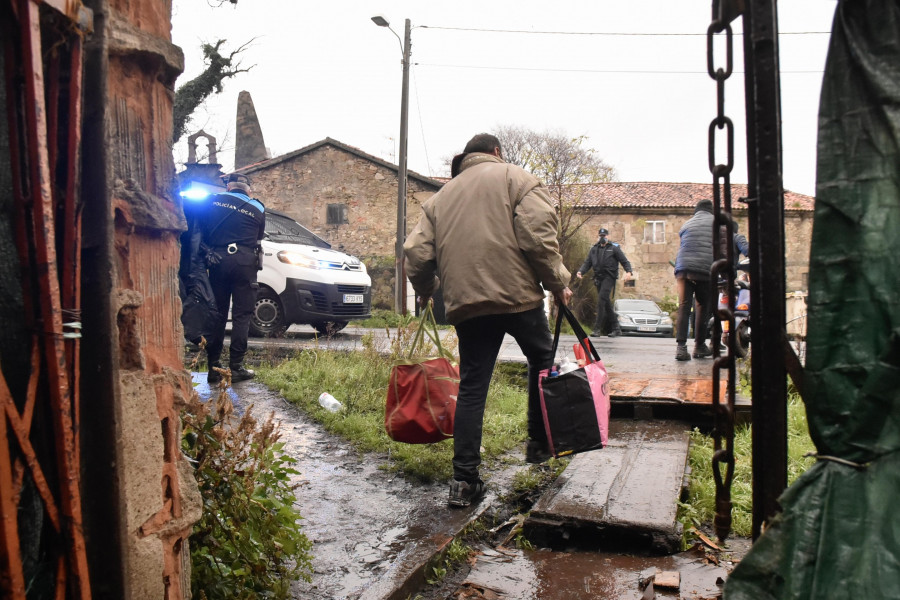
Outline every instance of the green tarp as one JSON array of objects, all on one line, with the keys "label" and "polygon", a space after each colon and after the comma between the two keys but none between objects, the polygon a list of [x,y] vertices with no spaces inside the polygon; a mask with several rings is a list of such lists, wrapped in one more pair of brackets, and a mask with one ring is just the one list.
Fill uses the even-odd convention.
[{"label": "green tarp", "polygon": [[816,205],[811,252],[805,399],[811,434],[821,459],[782,495],[783,514],[776,517],[726,582],[725,599],[857,599],[900,598],[900,408],[900,122],[900,0],[840,0],[836,10],[820,102]]}]

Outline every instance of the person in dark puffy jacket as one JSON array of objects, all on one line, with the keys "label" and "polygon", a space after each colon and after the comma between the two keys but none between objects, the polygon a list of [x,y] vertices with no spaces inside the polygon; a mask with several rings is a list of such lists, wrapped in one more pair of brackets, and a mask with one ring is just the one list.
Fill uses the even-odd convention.
[{"label": "person in dark puffy jacket", "polygon": [[676,360],[682,361],[691,360],[686,345],[691,309],[695,299],[700,309],[696,313],[693,358],[705,358],[711,356],[712,352],[706,344],[707,326],[711,309],[710,269],[713,261],[713,208],[711,200],[701,200],[696,204],[694,216],[686,222],[679,231],[680,245],[675,267],[676,286],[679,300],[676,329]]}]

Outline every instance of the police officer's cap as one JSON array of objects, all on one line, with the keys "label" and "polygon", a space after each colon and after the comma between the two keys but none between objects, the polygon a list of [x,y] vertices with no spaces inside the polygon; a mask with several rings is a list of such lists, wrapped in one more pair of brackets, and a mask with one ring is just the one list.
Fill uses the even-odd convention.
[{"label": "police officer's cap", "polygon": [[600,228],[598,233],[602,236],[604,235],[608,235],[609,233],[607,229],[605,228]]},{"label": "police officer's cap", "polygon": [[225,177],[225,183],[242,183],[247,185],[251,184],[249,179],[246,175],[239,173],[231,173]]}]

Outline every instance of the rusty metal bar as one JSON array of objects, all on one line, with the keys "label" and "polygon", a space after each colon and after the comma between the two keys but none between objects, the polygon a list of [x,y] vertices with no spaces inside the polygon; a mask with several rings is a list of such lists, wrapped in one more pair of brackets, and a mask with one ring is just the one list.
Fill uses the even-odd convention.
[{"label": "rusty metal bar", "polygon": [[[18,530],[18,503],[23,469],[20,462],[14,471],[7,432],[7,420],[5,410],[0,421],[0,590],[5,598],[24,600],[26,596],[25,591],[24,574]],[[28,253],[27,236],[24,223],[23,193],[19,176],[19,168],[21,164],[19,129],[19,116],[16,107],[17,90],[15,73],[17,64],[12,22],[2,22],[0,28],[3,32],[9,142],[12,170],[12,182],[17,225],[14,229],[17,251],[20,261],[21,281],[27,274],[27,259]],[[30,295],[23,289],[26,323],[31,319]],[[6,388],[5,380],[0,370],[0,379]],[[15,12],[15,6],[11,4],[11,9]]]},{"label": "rusty metal bar", "polygon": [[[44,503],[45,510],[52,524],[58,533],[62,530],[58,510],[49,486],[37,458],[37,454],[31,444],[29,437],[29,429],[25,427],[21,418],[16,409],[10,392],[4,379],[0,375],[0,400],[6,420],[13,431],[24,456],[24,461],[30,469],[34,483]],[[21,477],[18,477],[19,485],[21,485]],[[13,491],[19,490],[17,486]]]},{"label": "rusty metal bar", "polygon": [[[82,106],[82,85],[83,81],[82,60],[82,40],[79,35],[71,35],[70,68],[68,94],[68,125],[63,220],[62,306],[68,309],[68,319],[81,322],[81,214],[79,198],[79,188]],[[72,386],[72,394],[74,429],[74,446],[76,461],[80,465],[81,454],[80,433],[80,337],[66,340],[67,369]]]},{"label": "rusty metal bar", "polygon": [[47,134],[46,139],[51,189],[52,190],[53,177],[58,169],[59,126],[60,64],[60,48],[54,48],[47,57],[45,102],[47,125]]},{"label": "rusty metal bar", "polygon": [[76,453],[72,412],[72,398],[66,366],[56,257],[54,211],[48,160],[47,136],[39,9],[39,5],[31,0],[19,0],[20,29],[25,73],[25,130],[29,160],[29,193],[33,206],[33,224],[34,246],[37,262],[42,332],[51,412],[55,435],[56,457],[60,488],[60,502],[66,525],[65,530],[69,569],[74,597],[82,599],[90,598],[89,577],[81,515],[80,476]]},{"label": "rusty metal bar", "polygon": [[777,14],[775,0],[747,0],[743,19],[748,163],[748,209],[751,256],[751,343],[753,350],[751,378],[753,403],[752,409],[753,477],[753,539],[758,538],[766,522],[782,510],[777,500],[787,485],[787,386],[784,356],[785,332],[785,281],[781,125]]},{"label": "rusty metal bar", "polygon": [[[25,585],[23,567],[21,559],[18,529],[16,492],[13,487],[12,463],[7,435],[6,418],[0,420],[0,590],[4,598],[18,599],[25,599]],[[0,380],[4,379],[0,373]]]}]

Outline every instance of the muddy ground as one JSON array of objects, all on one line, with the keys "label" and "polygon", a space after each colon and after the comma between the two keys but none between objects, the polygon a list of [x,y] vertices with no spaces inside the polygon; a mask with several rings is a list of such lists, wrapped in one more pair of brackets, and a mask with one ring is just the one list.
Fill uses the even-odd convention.
[{"label": "muddy ground", "polygon": [[[359,455],[347,442],[332,436],[277,394],[257,382],[238,383],[227,391],[239,411],[252,404],[258,417],[274,412],[280,424],[286,451],[297,460],[297,497],[304,520],[304,531],[313,544],[313,581],[293,584],[293,598],[316,600],[390,598],[430,600],[488,598],[556,600],[582,598],[720,598],[721,583],[750,544],[741,539],[722,552],[699,549],[673,556],[657,557],[581,551],[577,549],[517,549],[513,522],[507,522],[519,507],[510,504],[512,478],[517,470],[527,468],[519,451],[501,471],[486,473],[490,493],[476,509],[452,510],[446,507],[447,485],[411,482],[382,468],[390,458],[385,455]],[[436,565],[448,571],[440,578],[422,564],[478,516],[487,526],[466,541],[473,551],[467,562],[449,566],[439,559]],[[679,571],[681,587],[675,590],[646,585],[656,571]],[[211,393],[203,373],[193,373],[199,395],[207,400]]]}]

